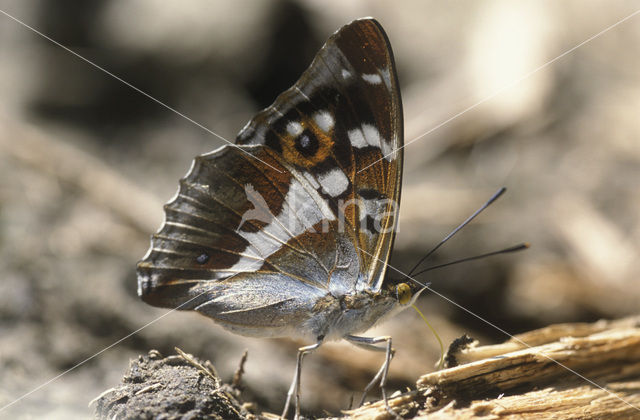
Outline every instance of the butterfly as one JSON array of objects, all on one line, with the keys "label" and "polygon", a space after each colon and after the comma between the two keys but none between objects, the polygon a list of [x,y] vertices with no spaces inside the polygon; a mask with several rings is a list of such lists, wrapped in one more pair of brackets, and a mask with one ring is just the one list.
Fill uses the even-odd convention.
[{"label": "butterfly", "polygon": [[385,351],[386,359],[364,393],[378,383],[389,411],[384,386],[393,352],[391,337],[368,337],[359,335],[383,319],[409,306],[425,287],[385,277],[397,225],[403,165],[403,115],[398,80],[390,43],[380,23],[367,17],[347,24],[330,37],[298,81],[277,97],[273,104],[257,114],[238,134],[236,142],[195,158],[187,175],[181,179],[176,197],[165,205],[165,223],[152,237],[148,253],[137,265],[138,293],[144,302],[156,306],[198,311],[234,333],[257,337],[300,337],[313,343],[298,350],[296,372],[287,396],[283,417],[287,415],[293,398],[296,419],[299,415],[300,376],[303,356],[318,348],[325,341],[345,339],[363,348]]}]

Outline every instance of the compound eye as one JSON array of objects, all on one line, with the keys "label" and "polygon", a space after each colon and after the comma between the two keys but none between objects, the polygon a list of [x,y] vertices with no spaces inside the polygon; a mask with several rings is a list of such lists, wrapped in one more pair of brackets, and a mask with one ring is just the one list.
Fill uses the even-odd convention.
[{"label": "compound eye", "polygon": [[411,289],[409,285],[406,283],[399,283],[396,288],[397,298],[400,304],[404,305],[409,303],[411,301],[412,295]]}]

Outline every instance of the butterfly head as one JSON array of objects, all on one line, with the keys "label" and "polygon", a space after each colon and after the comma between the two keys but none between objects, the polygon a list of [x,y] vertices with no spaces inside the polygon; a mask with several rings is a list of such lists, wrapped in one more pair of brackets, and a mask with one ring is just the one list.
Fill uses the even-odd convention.
[{"label": "butterfly head", "polygon": [[406,283],[401,283],[396,286],[395,290],[398,301],[401,305],[405,305],[409,304],[412,300],[413,293],[410,286]]},{"label": "butterfly head", "polygon": [[387,288],[391,295],[396,299],[399,306],[403,308],[412,305],[421,293],[422,291],[426,289],[426,285],[420,284],[407,278],[403,278],[399,279],[391,279]]}]

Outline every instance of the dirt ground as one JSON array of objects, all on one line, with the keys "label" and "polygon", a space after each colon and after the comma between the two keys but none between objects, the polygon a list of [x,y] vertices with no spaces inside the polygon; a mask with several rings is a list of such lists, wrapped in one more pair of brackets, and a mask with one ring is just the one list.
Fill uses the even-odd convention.
[{"label": "dirt ground", "polygon": [[[242,1],[137,2],[1,0],[0,9],[229,140],[250,118],[296,80],[330,33],[356,17],[375,16],[385,28],[394,48],[404,104],[406,154],[400,225],[390,266],[405,271],[502,185],[508,193],[436,253],[429,266],[527,241],[533,245],[527,252],[495,257],[433,271],[421,277],[436,292],[423,294],[417,304],[446,343],[466,333],[486,344],[501,342],[510,335],[557,322],[589,321],[637,314],[640,307],[640,70],[640,13],[622,21],[640,8],[638,1],[532,1],[392,2]],[[222,379],[229,382],[245,349],[249,350],[242,396],[268,411],[280,413],[294,369],[296,348],[305,343],[281,339],[249,339],[230,334],[200,315],[147,307],[136,295],[135,263],[145,254],[150,236],[162,223],[162,204],[170,199],[194,157],[223,145],[220,139],[0,13],[0,341],[0,418],[88,418],[94,410],[87,404],[107,389],[119,386],[130,362],[154,349],[170,356],[176,347],[214,364]],[[379,368],[383,357],[343,343],[330,343],[304,360],[302,406],[306,414],[336,413],[349,405]],[[397,355],[391,366],[390,390],[412,386],[419,374],[434,370],[440,351],[436,340],[414,311],[406,311],[370,332],[393,335]]]}]

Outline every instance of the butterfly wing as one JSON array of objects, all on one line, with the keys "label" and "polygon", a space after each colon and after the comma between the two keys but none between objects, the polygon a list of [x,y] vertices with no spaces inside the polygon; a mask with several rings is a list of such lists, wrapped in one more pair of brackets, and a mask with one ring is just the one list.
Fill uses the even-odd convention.
[{"label": "butterfly wing", "polygon": [[[238,135],[238,144],[265,144],[283,154],[286,159],[319,184],[321,194],[336,214],[343,212],[347,230],[351,233],[359,249],[359,259],[372,288],[377,289],[382,281],[393,242],[400,196],[403,155],[403,127],[401,99],[391,47],[382,27],[373,19],[361,19],[348,24],[333,35],[317,55],[312,64],[293,87],[280,95],[272,106],[259,113]],[[323,127],[331,127],[328,134]]]},{"label": "butterfly wing", "polygon": [[190,171],[181,181],[177,197],[165,206],[165,224],[153,237],[150,250],[138,265],[139,294],[146,302],[158,306],[197,310],[213,318],[227,328],[249,335],[295,335],[317,302],[328,293],[337,295],[367,288],[375,290],[380,287],[393,240],[399,200],[402,166],[402,119],[398,85],[390,45],[380,25],[371,19],[353,21],[332,36],[297,83],[278,97],[273,105],[256,115],[239,134],[235,146],[227,146],[196,158]]}]

